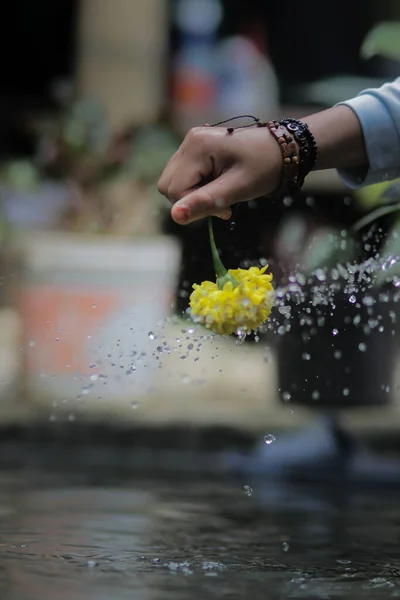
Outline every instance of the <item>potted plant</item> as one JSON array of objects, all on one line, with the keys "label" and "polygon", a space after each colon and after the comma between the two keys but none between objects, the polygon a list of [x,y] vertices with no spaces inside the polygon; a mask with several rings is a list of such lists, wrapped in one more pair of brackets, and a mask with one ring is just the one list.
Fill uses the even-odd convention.
[{"label": "potted plant", "polygon": [[[382,404],[388,402],[393,392],[393,373],[395,357],[396,327],[400,298],[400,182],[376,186],[359,192],[358,199],[366,206],[375,208],[347,231],[328,229],[317,231],[307,243],[296,270],[296,275],[289,276],[287,283],[278,294],[278,317],[276,321],[280,393],[283,400],[332,410],[336,408]],[[368,56],[377,53],[400,59],[400,24],[385,24],[377,27],[367,38],[363,47],[363,55]]]},{"label": "potted plant", "polygon": [[[37,153],[31,160],[4,166],[2,182],[4,212],[14,228],[11,244],[18,254],[20,267],[15,302],[22,317],[24,341],[24,383],[27,395],[48,406],[52,403],[63,405],[77,399],[94,400],[99,409],[108,405],[97,400],[113,399],[115,411],[119,402],[125,403],[143,394],[153,381],[157,364],[149,334],[156,324],[170,314],[180,265],[180,247],[175,239],[163,233],[164,207],[154,185],[166,160],[179,144],[172,131],[162,122],[130,128],[116,135],[110,131],[105,114],[94,102],[79,101],[68,105],[57,117],[39,124]],[[63,190],[64,197],[50,222],[15,219],[8,199],[22,189],[26,198],[20,202],[26,209],[35,194],[39,195],[50,186]],[[43,211],[43,204],[38,203],[32,213]]]}]

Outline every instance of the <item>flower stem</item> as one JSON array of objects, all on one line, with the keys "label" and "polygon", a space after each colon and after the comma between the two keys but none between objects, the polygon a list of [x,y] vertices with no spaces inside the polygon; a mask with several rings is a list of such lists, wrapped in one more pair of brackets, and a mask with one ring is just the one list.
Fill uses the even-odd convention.
[{"label": "flower stem", "polygon": [[208,219],[208,224],[210,243],[214,267],[217,279],[217,284],[219,289],[223,289],[226,282],[231,282],[234,288],[239,285],[238,281],[227,271],[222,262],[219,256],[218,251],[216,247],[212,223],[212,219],[210,216]]}]

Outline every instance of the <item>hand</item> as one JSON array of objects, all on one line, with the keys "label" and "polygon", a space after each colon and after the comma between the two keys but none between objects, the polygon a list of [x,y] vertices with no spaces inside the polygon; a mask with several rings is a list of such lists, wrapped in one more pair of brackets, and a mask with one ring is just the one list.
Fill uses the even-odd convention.
[{"label": "hand", "polygon": [[207,216],[217,216],[224,219],[231,218],[231,204],[247,201],[273,192],[279,185],[282,167],[282,155],[279,147],[267,128],[258,128],[237,129],[229,134],[226,128],[205,126],[190,130],[180,147],[167,164],[158,182],[158,191],[174,203],[171,212],[172,217],[178,224],[186,224]]}]

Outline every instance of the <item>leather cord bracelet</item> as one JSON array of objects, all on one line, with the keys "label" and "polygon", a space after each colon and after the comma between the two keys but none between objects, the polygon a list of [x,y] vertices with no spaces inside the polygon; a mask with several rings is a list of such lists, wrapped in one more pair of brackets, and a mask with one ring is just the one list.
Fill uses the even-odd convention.
[{"label": "leather cord bracelet", "polygon": [[278,197],[290,192],[303,186],[305,178],[315,166],[317,158],[317,145],[314,137],[309,129],[307,124],[296,119],[290,118],[283,119],[279,121],[271,120],[266,123],[251,115],[242,115],[219,122],[212,126],[217,126],[240,119],[251,119],[251,123],[244,125],[240,125],[236,128],[231,126],[227,127],[227,132],[230,136],[237,129],[252,127],[264,127],[268,129],[279,145],[282,153],[283,162],[281,182],[277,190],[270,195],[273,197]]}]

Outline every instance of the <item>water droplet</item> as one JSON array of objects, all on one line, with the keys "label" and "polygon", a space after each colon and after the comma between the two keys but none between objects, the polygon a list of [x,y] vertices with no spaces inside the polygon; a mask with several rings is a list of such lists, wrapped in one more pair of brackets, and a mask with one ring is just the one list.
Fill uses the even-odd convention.
[{"label": "water droplet", "polygon": [[333,336],[337,336],[339,332],[336,328],[332,330],[332,334]]},{"label": "water droplet", "polygon": [[356,302],[356,297],[355,295],[351,295],[349,298],[349,302],[353,304]]},{"label": "water droplet", "polygon": [[236,330],[237,339],[236,340],[236,344],[239,345],[243,344],[245,342],[247,333],[247,329],[241,327]]},{"label": "water droplet", "polygon": [[320,397],[320,392],[318,390],[314,390],[312,393],[312,399],[314,400],[318,400]]},{"label": "water droplet", "polygon": [[86,564],[88,566],[86,567],[92,568],[97,567],[99,563],[97,561],[93,560],[88,560]]},{"label": "water droplet", "polygon": [[351,560],[343,559],[339,559],[338,558],[337,563],[345,565],[351,564]]},{"label": "water droplet", "polygon": [[276,437],[274,435],[270,434],[266,434],[264,437],[264,442],[268,445],[272,444],[276,439]]},{"label": "water droplet", "polygon": [[61,341],[60,340],[60,338],[58,337],[54,340],[57,342]]},{"label": "water droplet", "polygon": [[288,392],[286,391],[282,393],[282,398],[284,402],[289,402],[291,399],[291,394]]},{"label": "water droplet", "polygon": [[234,221],[232,221],[229,226],[229,230],[232,231],[234,231],[236,228],[236,222]]},{"label": "water droplet", "polygon": [[342,351],[338,350],[337,349],[334,353],[334,357],[337,361],[338,360],[342,358]]},{"label": "water droplet", "polygon": [[183,379],[181,380],[183,384],[189,384],[191,382],[191,378],[189,376],[185,376],[181,378]]},{"label": "water droplet", "polygon": [[269,363],[272,358],[272,352],[270,347],[266,346],[264,352],[264,362]]},{"label": "water droplet", "polygon": [[36,344],[32,339],[29,343],[29,347],[34,347]]},{"label": "water droplet", "polygon": [[367,349],[367,345],[365,343],[361,343],[358,346],[358,348],[361,352],[365,352]]},{"label": "water droplet", "polygon": [[342,393],[343,393],[344,396],[348,396],[350,393],[350,392],[349,388],[344,388]]},{"label": "water droplet", "polygon": [[322,282],[326,280],[326,275],[325,271],[322,268],[318,268],[315,273],[316,276],[318,280]]},{"label": "water droplet", "polygon": [[283,203],[286,207],[290,207],[292,205],[293,201],[293,199],[291,197],[287,196],[283,198]]},{"label": "water droplet", "polygon": [[97,307],[96,303],[95,305],[94,303],[92,306],[92,309],[96,309]]},{"label": "water droplet", "polygon": [[148,334],[149,339],[152,340],[158,339],[157,338],[157,336],[151,331],[149,331]]},{"label": "water droplet", "polygon": [[138,402],[136,401],[132,401],[131,403],[131,407],[133,410],[137,410],[138,408]]},{"label": "water droplet", "polygon": [[244,485],[243,487],[243,491],[247,496],[251,496],[253,493],[253,489],[248,485]]},{"label": "water droplet", "polygon": [[288,542],[284,541],[283,543],[282,541],[282,549],[285,553],[286,552],[289,550],[289,546],[290,547]]},{"label": "water droplet", "polygon": [[362,300],[363,304],[366,306],[371,306],[375,304],[375,299],[371,296],[365,296]]},{"label": "water droplet", "polygon": [[69,413],[68,420],[71,422],[75,421],[76,419],[75,415],[71,413],[70,415]]},{"label": "water droplet", "polygon": [[302,355],[302,359],[308,361],[311,359],[311,355],[308,353],[303,353]]}]

